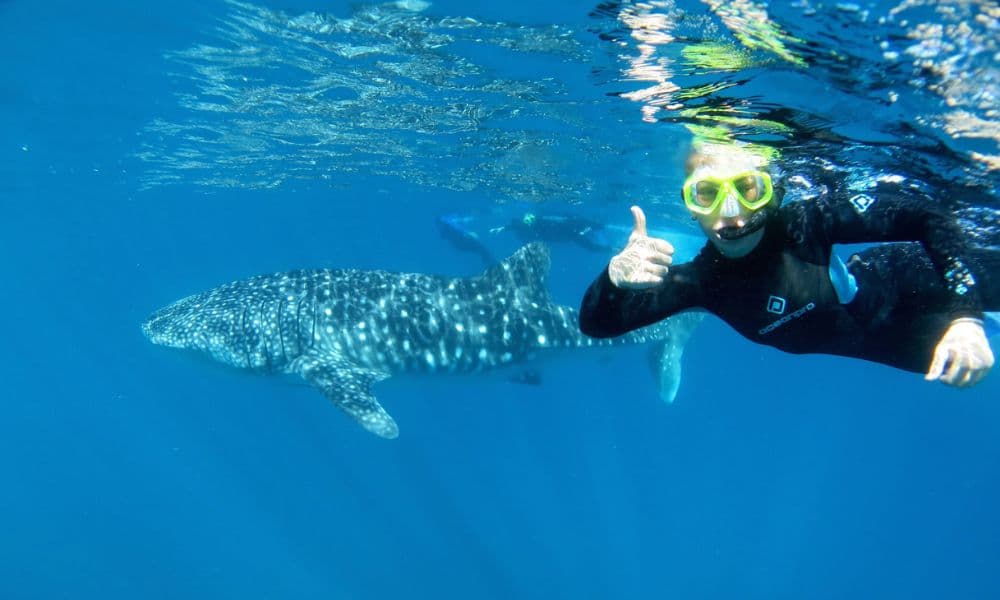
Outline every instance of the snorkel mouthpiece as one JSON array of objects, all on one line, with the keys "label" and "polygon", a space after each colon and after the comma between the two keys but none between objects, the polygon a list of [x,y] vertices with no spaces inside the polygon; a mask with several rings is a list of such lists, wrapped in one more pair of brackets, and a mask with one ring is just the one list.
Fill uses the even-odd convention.
[{"label": "snorkel mouthpiece", "polygon": [[764,226],[768,219],[772,210],[769,206],[752,214],[747,221],[742,227],[724,227],[716,232],[720,239],[730,241],[739,239],[751,234],[759,230]]}]

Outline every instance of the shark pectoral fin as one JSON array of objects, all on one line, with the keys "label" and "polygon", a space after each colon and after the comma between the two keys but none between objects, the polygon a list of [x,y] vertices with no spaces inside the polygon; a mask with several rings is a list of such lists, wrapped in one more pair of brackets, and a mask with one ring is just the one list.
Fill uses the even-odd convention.
[{"label": "shark pectoral fin", "polygon": [[694,330],[704,317],[703,313],[693,312],[686,312],[669,317],[666,322],[669,333],[662,343],[653,347],[651,355],[651,367],[657,379],[661,399],[668,404],[673,403],[680,387],[682,375],[682,358],[686,344]]},{"label": "shark pectoral fin", "polygon": [[392,418],[377,401],[371,390],[372,384],[388,377],[386,373],[360,367],[338,356],[319,355],[317,356],[304,356],[296,360],[293,366],[295,371],[310,383],[321,390],[323,394],[337,406],[353,417],[367,430],[383,438],[392,439],[398,437],[398,427]]}]

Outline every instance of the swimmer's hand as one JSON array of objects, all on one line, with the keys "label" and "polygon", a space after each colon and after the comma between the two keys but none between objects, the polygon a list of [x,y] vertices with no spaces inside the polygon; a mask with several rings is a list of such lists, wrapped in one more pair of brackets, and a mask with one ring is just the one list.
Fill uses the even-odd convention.
[{"label": "swimmer's hand", "polygon": [[982,322],[977,319],[963,318],[954,321],[937,345],[931,365],[925,377],[927,381],[937,380],[956,387],[970,387],[984,378],[994,364],[994,358],[984,331]]},{"label": "swimmer's hand", "polygon": [[608,271],[611,281],[616,287],[630,289],[646,289],[662,284],[669,267],[672,263],[674,250],[673,246],[664,240],[647,236],[645,215],[640,207],[632,205],[631,210],[635,223],[626,247],[609,262]]}]

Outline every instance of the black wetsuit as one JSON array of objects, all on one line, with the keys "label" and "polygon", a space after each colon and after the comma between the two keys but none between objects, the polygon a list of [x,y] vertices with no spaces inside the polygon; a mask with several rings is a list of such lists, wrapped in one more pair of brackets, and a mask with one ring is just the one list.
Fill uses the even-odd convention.
[{"label": "black wetsuit", "polygon": [[[964,317],[983,318],[982,310],[1000,310],[1000,251],[969,250],[955,218],[930,204],[887,191],[872,194],[792,203],[775,210],[767,222],[761,242],[749,255],[736,259],[724,258],[710,242],[691,262],[670,267],[664,284],[644,291],[615,288],[606,269],[588,289],[581,306],[580,326],[583,333],[596,337],[617,336],[687,309],[702,308],[714,313],[748,339],[792,353],[823,353],[860,358],[915,372],[928,370],[934,349],[953,319]],[[919,242],[880,244],[852,256],[845,267],[858,285],[852,299],[846,285],[835,286],[830,270],[833,244],[904,241]],[[844,265],[834,256],[834,268]]]},{"label": "black wetsuit", "polygon": [[[487,229],[487,224],[476,221],[481,217],[449,214],[437,218],[437,223],[442,236],[453,244],[458,249],[478,254],[487,268],[498,263],[486,243],[492,235],[505,231],[509,231],[516,235],[522,243],[541,241],[549,243],[574,243],[588,250],[596,252],[607,253],[613,250],[612,240],[614,236],[600,223],[572,215],[542,214],[528,218],[515,218],[501,225]],[[473,230],[477,224],[484,231],[480,234]]]},{"label": "black wetsuit", "polygon": [[522,242],[526,243],[534,241],[557,242],[568,242],[575,243],[588,250],[599,252],[607,252],[613,249],[602,224],[580,217],[565,215],[551,215],[541,214],[532,219],[523,219],[511,221],[508,227],[517,233]]}]

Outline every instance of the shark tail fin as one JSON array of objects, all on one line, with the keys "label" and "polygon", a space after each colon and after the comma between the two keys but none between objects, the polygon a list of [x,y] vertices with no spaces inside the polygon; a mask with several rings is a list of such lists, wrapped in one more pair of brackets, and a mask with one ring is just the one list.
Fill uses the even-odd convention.
[{"label": "shark tail fin", "polygon": [[682,359],[685,347],[692,333],[704,317],[704,313],[694,312],[685,312],[668,317],[662,324],[667,330],[667,335],[663,341],[653,346],[650,353],[650,366],[656,379],[661,399],[669,405],[674,402],[680,387],[682,375]]},{"label": "shark tail fin", "polygon": [[548,302],[547,279],[551,264],[550,252],[547,246],[538,242],[533,242],[522,247],[509,257],[484,272],[482,279],[502,289],[514,289],[529,290],[529,295],[536,296],[539,301]]}]

